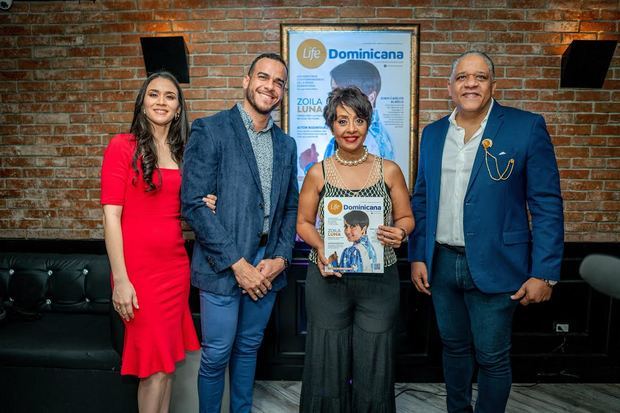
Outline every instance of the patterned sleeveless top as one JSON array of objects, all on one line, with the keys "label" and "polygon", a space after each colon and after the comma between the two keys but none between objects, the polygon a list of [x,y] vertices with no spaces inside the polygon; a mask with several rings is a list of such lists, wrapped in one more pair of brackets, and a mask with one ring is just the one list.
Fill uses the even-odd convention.
[{"label": "patterned sleeveless top", "polygon": [[[383,173],[383,158],[375,156],[372,167],[366,182],[362,189],[356,190],[350,190],[344,184],[335,166],[333,157],[325,159],[322,163],[324,182],[324,186],[321,192],[318,208],[318,213],[320,224],[318,231],[322,238],[324,234],[324,197],[382,197],[384,201],[384,225],[392,225],[392,203],[387,186],[385,183]],[[390,246],[385,245],[384,248],[384,267],[390,266],[396,263],[397,259],[394,249]],[[319,261],[317,251],[313,248],[309,255],[309,260],[318,265]]]}]

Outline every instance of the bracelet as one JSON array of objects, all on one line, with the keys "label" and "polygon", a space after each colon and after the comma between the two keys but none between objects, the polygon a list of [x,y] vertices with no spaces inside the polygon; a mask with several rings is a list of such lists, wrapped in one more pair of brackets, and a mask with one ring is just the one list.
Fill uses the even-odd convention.
[{"label": "bracelet", "polygon": [[401,243],[405,241],[408,237],[407,231],[404,229],[400,227],[395,227],[402,231],[402,234]]},{"label": "bracelet", "polygon": [[289,263],[288,259],[282,256],[273,256],[273,259],[275,259],[279,258],[283,260],[284,264],[284,269],[287,269],[289,267]]}]

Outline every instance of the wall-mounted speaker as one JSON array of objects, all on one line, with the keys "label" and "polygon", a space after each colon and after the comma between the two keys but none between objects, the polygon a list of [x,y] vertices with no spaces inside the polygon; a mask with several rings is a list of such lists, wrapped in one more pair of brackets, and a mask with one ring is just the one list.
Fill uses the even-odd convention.
[{"label": "wall-mounted speaker", "polygon": [[5,11],[10,9],[13,3],[13,0],[0,0],[0,10],[4,10]]},{"label": "wall-mounted speaker", "polygon": [[560,86],[564,88],[574,87],[575,88],[602,88],[610,63],[617,45],[617,41],[613,40],[573,40],[562,56],[561,67],[561,81]]},{"label": "wall-mounted speaker", "polygon": [[187,50],[183,36],[170,36],[168,37],[142,37],[140,40],[141,43],[147,76],[152,74],[152,73],[165,70],[173,74],[180,83],[190,83]]}]

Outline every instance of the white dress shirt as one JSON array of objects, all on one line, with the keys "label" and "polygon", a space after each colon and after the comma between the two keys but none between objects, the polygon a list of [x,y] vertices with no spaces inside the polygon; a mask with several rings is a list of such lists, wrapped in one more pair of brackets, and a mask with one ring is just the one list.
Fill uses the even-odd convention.
[{"label": "white dress shirt", "polygon": [[456,123],[457,108],[453,111],[449,118],[449,127],[446,138],[442,157],[441,180],[436,241],[440,243],[456,246],[464,246],[463,208],[465,195],[469,181],[473,165],[489,115],[494,104],[492,100],[487,113],[480,126],[468,142],[464,144],[465,130]]}]

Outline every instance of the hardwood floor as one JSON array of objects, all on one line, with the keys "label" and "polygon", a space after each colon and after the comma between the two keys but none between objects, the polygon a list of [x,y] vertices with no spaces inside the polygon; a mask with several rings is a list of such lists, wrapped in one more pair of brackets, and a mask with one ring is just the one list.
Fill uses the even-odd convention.
[{"label": "hardwood floor", "polygon": [[[514,384],[511,393],[506,413],[557,413],[561,412],[580,413],[620,413],[620,384],[549,384]],[[282,413],[297,412],[301,386],[301,382],[281,381],[257,381],[255,387],[253,412],[260,413]],[[445,412],[445,389],[443,384],[437,383],[409,383],[396,385],[396,404],[398,413],[412,412],[431,413]],[[474,388],[474,400],[477,395]]]}]

